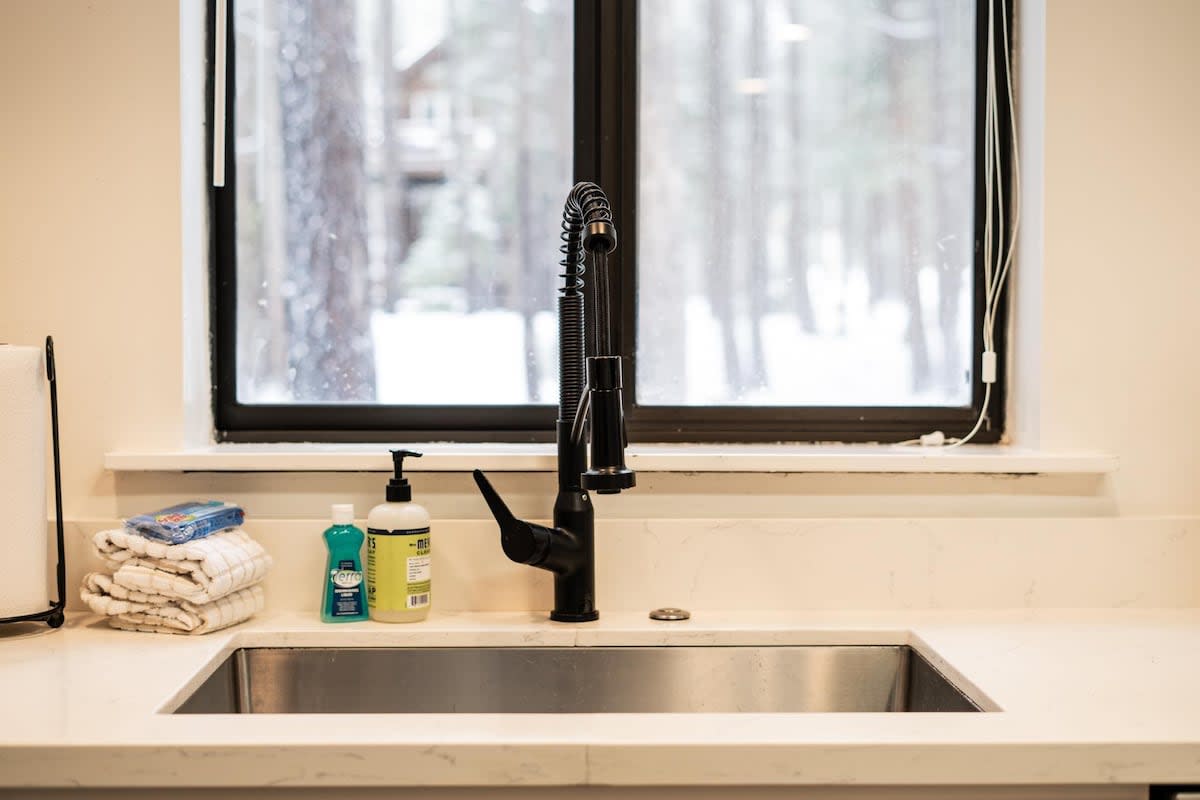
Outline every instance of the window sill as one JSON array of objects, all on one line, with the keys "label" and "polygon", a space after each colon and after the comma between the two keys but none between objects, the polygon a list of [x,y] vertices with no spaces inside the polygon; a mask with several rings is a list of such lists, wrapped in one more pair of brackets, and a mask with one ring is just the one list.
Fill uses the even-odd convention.
[{"label": "window sill", "polygon": [[[875,444],[855,445],[682,445],[650,444],[630,446],[627,457],[629,467],[641,472],[878,473],[1003,474],[1105,474],[1117,471],[1118,461],[1116,455],[1090,452],[1043,451],[1008,446],[970,445],[948,450]],[[122,450],[106,453],[104,464],[110,472],[390,472],[391,464],[387,445],[287,444],[223,444],[167,451]],[[426,454],[407,468],[414,472],[465,472],[477,468],[493,471],[530,472],[554,471],[556,465],[553,444],[463,444],[435,443],[424,445],[405,444]]]}]

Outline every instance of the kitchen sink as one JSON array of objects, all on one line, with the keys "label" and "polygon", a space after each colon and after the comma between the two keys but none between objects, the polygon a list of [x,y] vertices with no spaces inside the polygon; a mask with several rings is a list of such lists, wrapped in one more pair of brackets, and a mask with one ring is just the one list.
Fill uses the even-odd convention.
[{"label": "kitchen sink", "polygon": [[276,713],[658,713],[811,712],[980,712],[980,705],[952,683],[912,647],[902,646],[715,646],[444,648],[242,648],[231,653],[173,713],[185,714]]}]

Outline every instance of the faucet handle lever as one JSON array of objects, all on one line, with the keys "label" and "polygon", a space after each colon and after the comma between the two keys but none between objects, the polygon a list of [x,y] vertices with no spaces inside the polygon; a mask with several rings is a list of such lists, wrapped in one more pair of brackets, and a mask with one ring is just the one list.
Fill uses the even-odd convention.
[{"label": "faucet handle lever", "polygon": [[554,530],[543,526],[521,520],[515,517],[481,470],[473,470],[474,479],[500,528],[502,548],[510,560],[539,567],[546,558]]},{"label": "faucet handle lever", "polygon": [[503,529],[505,525],[518,521],[481,470],[475,468],[473,475],[475,481],[493,516]]}]

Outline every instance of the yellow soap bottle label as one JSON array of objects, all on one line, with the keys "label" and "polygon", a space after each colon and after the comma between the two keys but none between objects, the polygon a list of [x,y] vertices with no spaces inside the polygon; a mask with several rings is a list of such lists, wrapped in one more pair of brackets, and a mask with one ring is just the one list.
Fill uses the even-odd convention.
[{"label": "yellow soap bottle label", "polygon": [[391,530],[367,528],[367,560],[368,608],[387,611],[412,610],[429,606],[431,598],[431,554],[430,527],[417,529]]}]

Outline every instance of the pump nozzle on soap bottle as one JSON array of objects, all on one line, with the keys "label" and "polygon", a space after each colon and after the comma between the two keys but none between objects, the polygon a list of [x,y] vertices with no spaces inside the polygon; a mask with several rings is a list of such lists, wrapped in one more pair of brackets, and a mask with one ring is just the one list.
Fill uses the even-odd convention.
[{"label": "pump nozzle on soap bottle", "polygon": [[403,462],[406,457],[421,458],[423,453],[401,449],[390,451],[393,459],[394,476],[389,480],[386,491],[386,501],[391,502],[409,502],[412,498],[412,491],[409,482],[403,475]]}]

